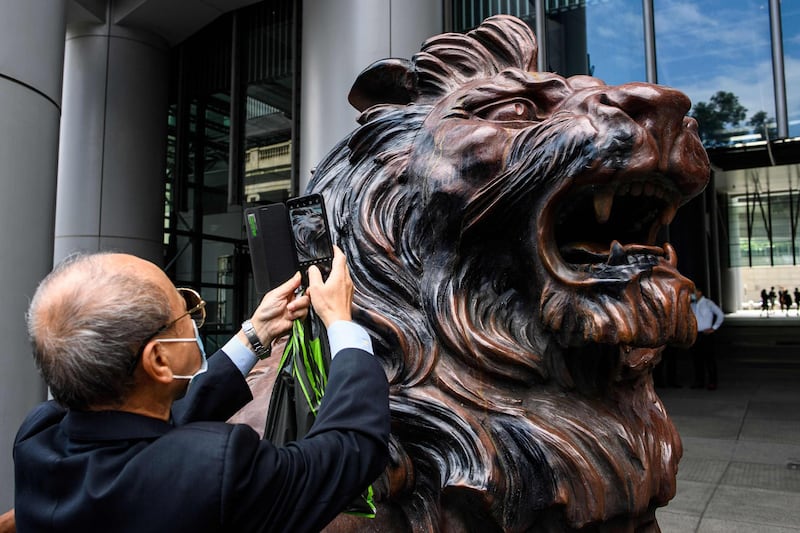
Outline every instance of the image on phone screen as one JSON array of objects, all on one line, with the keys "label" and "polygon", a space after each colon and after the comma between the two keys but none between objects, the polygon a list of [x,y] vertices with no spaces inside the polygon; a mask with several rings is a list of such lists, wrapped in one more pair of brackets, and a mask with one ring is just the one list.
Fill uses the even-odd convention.
[{"label": "image on phone screen", "polygon": [[304,270],[313,265],[317,265],[325,278],[330,273],[330,265],[333,255],[330,237],[328,230],[326,215],[321,196],[317,195],[290,200],[287,204],[299,266]]}]

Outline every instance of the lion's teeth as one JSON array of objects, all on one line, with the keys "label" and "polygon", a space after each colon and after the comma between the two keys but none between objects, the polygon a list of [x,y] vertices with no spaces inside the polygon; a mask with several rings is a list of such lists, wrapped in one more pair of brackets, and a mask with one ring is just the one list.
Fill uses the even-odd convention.
[{"label": "lion's teeth", "polygon": [[622,245],[615,239],[611,244],[609,251],[608,259],[607,264],[613,266],[625,264],[628,260],[628,257]]},{"label": "lion's teeth", "polygon": [[613,205],[614,193],[613,189],[609,187],[603,187],[594,193],[594,209],[597,222],[602,224],[607,222],[610,216],[611,210]]},{"label": "lion's teeth", "polygon": [[668,204],[664,209],[661,214],[660,222],[664,226],[669,225],[674,218],[677,210],[677,205],[673,204]]},{"label": "lion's teeth", "polygon": [[665,252],[665,257],[668,263],[669,264],[674,267],[677,267],[677,258],[674,247],[669,243],[665,241],[663,248]]}]

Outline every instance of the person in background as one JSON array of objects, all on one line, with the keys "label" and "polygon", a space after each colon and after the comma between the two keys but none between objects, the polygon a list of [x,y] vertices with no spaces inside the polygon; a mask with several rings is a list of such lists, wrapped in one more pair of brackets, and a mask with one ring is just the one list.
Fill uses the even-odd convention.
[{"label": "person in background", "polygon": [[691,388],[701,388],[705,387],[709,390],[716,390],[718,383],[717,366],[714,334],[724,321],[724,313],[713,301],[704,297],[702,291],[696,290],[691,297],[691,307],[697,321],[697,338],[692,348],[692,357],[695,377]]},{"label": "person in background", "polygon": [[768,318],[770,315],[770,307],[769,296],[765,288],[762,288],[760,295],[762,299],[760,316],[766,315]]},{"label": "person in background", "polygon": [[792,298],[790,294],[788,289],[781,289],[779,292],[779,296],[781,308],[784,312],[787,317],[792,306]]},{"label": "person in background", "polygon": [[[175,288],[158,266],[130,255],[102,253],[75,257],[58,266],[39,286],[28,310],[28,328],[37,365],[55,399],[35,407],[19,428],[14,444],[16,529],[20,532],[186,532],[319,531],[377,478],[387,464],[390,424],[387,378],[375,356],[366,330],[351,321],[353,286],[343,254],[336,248],[331,275],[324,283],[317,267],[310,267],[307,295],[297,295],[301,274],[266,294],[244,327],[219,351],[207,359],[198,330],[205,319],[205,303],[195,291]],[[223,422],[251,398],[245,376],[260,356],[269,356],[270,343],[291,329],[293,320],[305,317],[310,302],[326,327],[333,356],[325,395],[313,426],[304,438],[278,449],[248,426]]]}]

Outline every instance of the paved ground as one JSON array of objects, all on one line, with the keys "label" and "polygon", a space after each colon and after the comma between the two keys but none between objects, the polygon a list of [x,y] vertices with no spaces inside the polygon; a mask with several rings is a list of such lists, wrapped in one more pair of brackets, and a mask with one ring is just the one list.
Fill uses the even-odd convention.
[{"label": "paved ground", "polygon": [[[679,466],[677,494],[668,506],[659,510],[657,516],[663,533],[699,532],[704,533],[800,533],[800,345],[794,341],[758,342],[758,334],[722,345],[718,358],[720,374],[718,389],[714,391],[690,389],[691,373],[688,357],[684,355],[678,362],[683,388],[658,388],[659,392],[682,437],[684,454]],[[761,318],[774,326],[782,319],[786,334],[780,337],[785,339],[800,335],[800,319]],[[730,327],[735,320],[730,320],[722,327]]]}]

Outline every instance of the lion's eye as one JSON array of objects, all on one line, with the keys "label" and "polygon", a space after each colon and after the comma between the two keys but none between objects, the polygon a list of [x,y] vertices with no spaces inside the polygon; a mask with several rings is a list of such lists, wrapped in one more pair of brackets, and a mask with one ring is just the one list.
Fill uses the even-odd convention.
[{"label": "lion's eye", "polygon": [[515,99],[513,100],[493,103],[476,110],[475,115],[486,120],[506,122],[533,121],[537,119],[535,105],[530,101],[526,99]]}]

